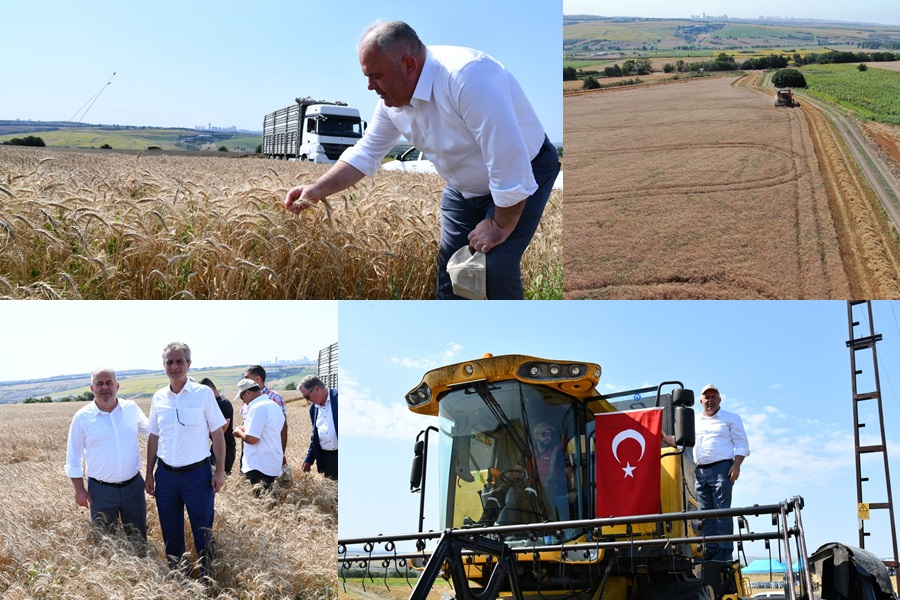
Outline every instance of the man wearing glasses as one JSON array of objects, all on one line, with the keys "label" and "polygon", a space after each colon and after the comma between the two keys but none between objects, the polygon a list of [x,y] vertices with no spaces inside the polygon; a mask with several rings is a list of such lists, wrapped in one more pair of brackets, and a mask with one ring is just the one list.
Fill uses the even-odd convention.
[{"label": "man wearing glasses", "polygon": [[[191,350],[185,343],[172,342],[163,349],[163,364],[170,384],[153,395],[149,417],[149,435],[147,453],[146,492],[155,496],[166,553],[171,566],[177,566],[185,551],[184,526],[184,511],[187,507],[195,547],[200,558],[200,576],[204,576],[212,553],[211,534],[214,517],[214,494],[224,486],[225,471],[224,467],[225,447],[223,427],[226,423],[212,392],[208,387],[189,380],[187,374],[191,364]],[[215,458],[215,473],[210,467],[210,437]]]},{"label": "man wearing glasses", "polygon": [[253,486],[260,482],[265,489],[269,489],[277,476],[282,472],[283,453],[281,439],[285,418],[279,406],[270,400],[254,380],[245,378],[238,383],[239,397],[247,409],[243,425],[234,429],[233,435],[243,441],[244,447],[242,454],[241,470]]},{"label": "man wearing glasses", "polygon": [[312,433],[308,453],[302,466],[303,472],[310,472],[313,463],[317,464],[318,472],[331,479],[338,480],[338,389],[328,389],[319,378],[313,375],[309,375],[300,382],[298,389],[303,397],[311,403],[310,410],[310,416],[312,423]]}]

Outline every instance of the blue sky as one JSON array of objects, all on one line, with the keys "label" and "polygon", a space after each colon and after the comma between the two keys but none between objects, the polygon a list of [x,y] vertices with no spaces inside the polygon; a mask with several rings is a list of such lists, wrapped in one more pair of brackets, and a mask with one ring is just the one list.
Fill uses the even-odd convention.
[{"label": "blue sky", "polygon": [[[102,89],[83,121],[104,124],[194,127],[209,124],[259,130],[265,114],[291,104],[298,95],[345,101],[361,110],[364,119],[370,120],[378,97],[366,89],[355,48],[362,31],[376,19],[409,21],[425,43],[471,46],[491,54],[517,76],[553,141],[562,140],[561,55],[561,4],[559,0],[534,0],[526,11],[514,0],[444,2],[429,0],[412,3],[377,3],[364,0],[262,0],[251,2],[232,0],[131,0],[44,0],[30,3],[2,0],[4,22],[8,24],[3,41],[7,58],[0,67],[5,92],[0,97],[0,119],[68,120]],[[115,71],[111,84],[103,87]]]},{"label": "blue sky", "polygon": [[[515,303],[344,302],[340,306],[340,387],[342,406],[340,511],[339,518],[341,538],[416,531],[419,496],[410,493],[408,480],[415,435],[436,419],[414,415],[405,408],[404,395],[419,383],[426,370],[483,355],[521,353],[545,358],[594,361],[603,367],[600,389],[605,392],[643,387],[676,378],[697,391],[711,381],[723,392],[723,408],[742,414],[752,449],[734,493],[734,506],[775,503],[800,494],[806,502],[803,518],[810,553],[829,540],[858,545],[850,361],[845,343],[849,336],[846,302],[728,301],[677,302],[655,301],[564,301]],[[894,483],[900,478],[900,428],[900,332],[898,303],[878,302],[874,304],[876,330],[885,337],[877,346],[889,450],[894,463]],[[437,528],[437,482],[432,478],[426,512],[426,529]],[[884,486],[873,467],[864,500],[884,501]],[[874,534],[866,547],[885,557],[890,555],[888,536]],[[886,531],[888,521],[881,510],[866,529]],[[761,543],[747,546],[748,556],[767,556]],[[877,432],[874,417],[863,431],[868,437]],[[769,530],[766,522],[750,521],[754,531]]]},{"label": "blue sky", "polygon": [[337,301],[282,302],[278,301],[68,301],[50,302],[0,301],[0,320],[3,324],[3,342],[0,346],[0,382],[90,372],[103,365],[120,371],[130,369],[162,369],[161,349],[171,341],[183,341],[192,348],[192,368],[248,364],[279,359],[300,359],[305,356],[315,361],[320,350],[338,341]]},{"label": "blue sky", "polygon": [[669,0],[563,0],[563,10],[565,15],[580,14],[593,14],[607,16],[629,16],[663,18],[668,17],[688,18],[699,14],[719,15],[726,14],[730,17],[755,18],[763,15],[770,16],[864,22],[900,25],[900,4],[893,0],[863,0],[859,2],[847,2],[836,0],[797,0],[789,2],[778,0],[756,0],[751,3],[728,0],[713,2],[698,0],[680,0],[676,3]]}]

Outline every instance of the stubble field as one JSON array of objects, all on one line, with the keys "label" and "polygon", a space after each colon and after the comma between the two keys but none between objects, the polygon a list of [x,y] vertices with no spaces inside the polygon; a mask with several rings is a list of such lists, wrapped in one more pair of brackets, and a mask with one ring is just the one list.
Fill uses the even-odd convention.
[{"label": "stubble field", "polygon": [[[210,570],[211,581],[205,585],[194,578],[186,578],[167,569],[154,498],[147,496],[149,556],[139,557],[126,542],[116,537],[105,537],[98,543],[90,543],[89,511],[75,504],[71,481],[64,473],[67,435],[72,416],[84,403],[24,404],[0,405],[0,420],[4,423],[0,442],[0,597],[11,599],[42,598],[282,598],[318,600],[336,596],[337,568],[336,560],[338,484],[315,473],[303,474],[300,470],[311,432],[307,403],[286,393],[289,434],[287,457],[295,475],[295,485],[276,489],[270,497],[254,498],[237,462],[223,489],[216,496],[216,514],[213,532],[217,553]],[[150,400],[138,400],[138,404],[148,413]],[[192,551],[191,531],[186,528],[187,547]],[[139,443],[145,460],[146,442]]]},{"label": "stubble field", "polygon": [[[862,259],[844,260],[841,243],[855,236],[847,223],[833,219],[834,205],[842,200],[822,174],[807,118],[801,109],[774,109],[771,95],[730,78],[716,78],[566,97],[565,122],[567,189],[565,201],[565,296],[571,298],[847,298],[861,290],[875,290],[869,298],[896,294],[895,265],[861,274],[867,263],[879,260],[884,248],[862,248]],[[879,239],[870,243],[896,245],[896,240]]]},{"label": "stubble field", "polygon": [[[439,236],[439,201],[444,182],[437,176],[383,172],[295,217],[281,206],[287,189],[320,176],[328,166],[283,161],[93,152],[73,152],[0,146],[0,298],[122,299],[426,299],[434,297]],[[523,280],[527,293],[546,298],[554,280],[561,281],[561,192],[553,192],[543,222],[523,260]]]}]

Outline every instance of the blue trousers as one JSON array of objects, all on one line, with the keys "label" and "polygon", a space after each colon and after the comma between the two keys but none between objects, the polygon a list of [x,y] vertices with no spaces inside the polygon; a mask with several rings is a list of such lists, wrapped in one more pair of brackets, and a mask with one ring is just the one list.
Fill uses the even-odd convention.
[{"label": "blue trousers", "polygon": [[[545,136],[544,144],[531,164],[538,190],[523,202],[526,203],[518,224],[508,239],[487,253],[487,299],[523,299],[524,293],[521,278],[521,259],[538,226],[560,168],[558,152]],[[451,280],[446,267],[451,256],[462,247],[468,244],[468,235],[482,221],[493,216],[495,206],[491,195],[466,199],[459,192],[448,186],[444,190],[441,200],[441,239],[438,262],[437,299],[462,299],[453,293]]]},{"label": "blue trousers", "polygon": [[106,531],[110,530],[115,527],[116,522],[121,519],[122,525],[126,533],[136,533],[142,540],[146,541],[146,502],[143,478],[138,474],[132,482],[122,487],[116,487],[88,478],[88,491],[91,499],[90,506],[91,520],[99,527]]},{"label": "blue trousers", "polygon": [[174,473],[158,465],[155,472],[156,491],[155,495],[165,550],[171,564],[177,563],[185,551],[184,522],[184,512],[187,508],[195,548],[201,560],[201,571],[204,569],[212,550],[210,540],[214,517],[214,491],[212,487],[212,470],[207,464],[186,473]]},{"label": "blue trousers", "polygon": [[[728,473],[734,461],[725,461],[710,467],[704,468],[699,467],[695,470],[696,482],[695,489],[700,510],[730,508],[732,500],[732,489],[733,485],[729,478]],[[733,519],[729,518],[703,519],[703,536],[724,535],[733,535]],[[704,559],[709,560],[718,560],[727,561],[732,560],[733,542],[705,543]]]}]

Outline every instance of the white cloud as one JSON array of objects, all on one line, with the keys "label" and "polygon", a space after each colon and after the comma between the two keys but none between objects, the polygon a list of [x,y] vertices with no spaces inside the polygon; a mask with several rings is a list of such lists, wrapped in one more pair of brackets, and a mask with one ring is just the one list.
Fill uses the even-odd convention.
[{"label": "white cloud", "polygon": [[389,361],[392,365],[424,371],[430,370],[445,365],[456,357],[463,350],[463,346],[457,343],[450,342],[445,350],[443,350],[431,357],[417,357],[413,358],[392,356]]},{"label": "white cloud", "polygon": [[437,419],[424,418],[410,411],[403,400],[395,401],[385,401],[372,395],[372,390],[362,386],[354,376],[342,368],[340,374],[340,390],[341,412],[353,416],[341,421],[341,436],[364,438],[400,440],[414,440],[418,433]]}]

